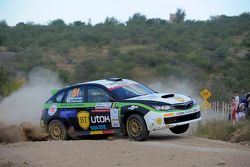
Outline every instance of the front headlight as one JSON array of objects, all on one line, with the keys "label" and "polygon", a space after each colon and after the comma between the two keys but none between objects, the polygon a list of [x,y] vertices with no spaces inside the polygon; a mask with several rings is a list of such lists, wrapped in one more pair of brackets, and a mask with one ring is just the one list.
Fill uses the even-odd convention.
[{"label": "front headlight", "polygon": [[163,111],[167,110],[170,110],[171,108],[171,106],[167,105],[156,105],[151,107],[155,108],[157,110]]}]

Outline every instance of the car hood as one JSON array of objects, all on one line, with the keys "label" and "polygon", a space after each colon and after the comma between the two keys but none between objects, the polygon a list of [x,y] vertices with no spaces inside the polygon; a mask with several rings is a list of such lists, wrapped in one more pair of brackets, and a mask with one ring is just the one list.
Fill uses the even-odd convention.
[{"label": "car hood", "polygon": [[189,102],[192,100],[190,97],[180,94],[166,93],[153,93],[155,94],[144,95],[140,96],[127,99],[125,100],[146,100],[162,102],[167,103],[172,105],[177,104]]}]

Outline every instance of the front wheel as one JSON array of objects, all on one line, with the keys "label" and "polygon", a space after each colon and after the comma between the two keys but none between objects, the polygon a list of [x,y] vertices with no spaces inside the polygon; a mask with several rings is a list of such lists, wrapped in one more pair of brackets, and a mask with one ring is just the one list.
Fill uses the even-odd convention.
[{"label": "front wheel", "polygon": [[176,134],[180,134],[186,132],[188,130],[189,126],[189,124],[186,124],[182,125],[176,126],[172,128],[170,128],[170,131]]},{"label": "front wheel", "polygon": [[49,134],[52,139],[57,140],[66,140],[68,138],[67,131],[67,130],[65,126],[61,121],[57,120],[52,120],[49,124]]},{"label": "front wheel", "polygon": [[131,138],[133,140],[137,141],[141,141],[146,140],[149,135],[149,130],[148,132],[146,124],[144,120],[140,115],[134,114],[132,115],[130,115],[127,120],[126,125],[127,132],[130,139]]}]

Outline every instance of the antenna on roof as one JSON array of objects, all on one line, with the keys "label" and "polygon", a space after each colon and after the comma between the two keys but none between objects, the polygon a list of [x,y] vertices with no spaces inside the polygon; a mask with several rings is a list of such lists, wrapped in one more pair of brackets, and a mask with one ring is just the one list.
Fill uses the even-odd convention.
[{"label": "antenna on roof", "polygon": [[122,78],[117,78],[113,77],[115,78],[108,78],[105,80],[112,81],[122,81]]}]

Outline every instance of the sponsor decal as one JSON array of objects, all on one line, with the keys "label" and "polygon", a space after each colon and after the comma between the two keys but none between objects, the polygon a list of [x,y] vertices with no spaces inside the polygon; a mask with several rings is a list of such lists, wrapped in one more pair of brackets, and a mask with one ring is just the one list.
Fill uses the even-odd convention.
[{"label": "sponsor decal", "polygon": [[112,127],[120,127],[120,124],[118,119],[116,120],[112,120]]},{"label": "sponsor decal", "polygon": [[105,103],[96,103],[96,105],[95,109],[110,109],[111,108],[111,104],[113,104],[109,102],[107,103],[103,102]]},{"label": "sponsor decal", "polygon": [[138,108],[138,106],[135,106],[133,105],[128,108],[129,110],[133,110]]},{"label": "sponsor decal", "polygon": [[85,130],[87,130],[89,128],[90,124],[90,116],[89,112],[85,111],[81,111],[77,113],[78,122],[80,127]]},{"label": "sponsor decal", "polygon": [[73,118],[77,117],[77,111],[74,109],[62,109],[60,113],[60,117],[63,118]]},{"label": "sponsor decal", "polygon": [[91,111],[93,112],[110,112],[110,109],[95,109],[93,110]]},{"label": "sponsor decal", "polygon": [[103,130],[103,132],[102,130],[103,134],[113,134],[114,132],[114,130]]},{"label": "sponsor decal", "polygon": [[112,127],[120,127],[119,118],[119,112],[117,108],[111,108],[110,114]]},{"label": "sponsor decal", "polygon": [[127,86],[132,85],[134,84],[116,84],[118,85],[114,85],[108,89],[111,91],[115,89],[116,89]]},{"label": "sponsor decal", "polygon": [[100,131],[90,131],[91,136],[92,135],[103,134],[112,134],[115,132],[112,130],[104,130]]},{"label": "sponsor decal", "polygon": [[186,113],[184,112],[177,112],[176,114],[177,116],[184,115]]},{"label": "sponsor decal", "polygon": [[102,123],[111,122],[110,117],[108,116],[101,116],[95,115],[97,116],[91,116],[91,123]]},{"label": "sponsor decal", "polygon": [[199,111],[198,108],[194,108],[193,111],[194,112],[198,112]]},{"label": "sponsor decal", "polygon": [[77,132],[78,135],[90,135],[90,131],[80,131],[82,132]]},{"label": "sponsor decal", "polygon": [[161,124],[162,122],[162,118],[158,117],[160,118],[156,118],[156,122],[157,124]]},{"label": "sponsor decal", "polygon": [[97,130],[106,130],[107,129],[106,125],[92,125],[94,126],[90,126],[90,129],[94,131]]},{"label": "sponsor decal", "polygon": [[164,114],[164,117],[169,117],[174,116],[174,113],[168,113]]},{"label": "sponsor decal", "polygon": [[83,97],[67,97],[67,100],[66,101],[70,103],[76,103],[83,102]]},{"label": "sponsor decal", "polygon": [[56,112],[57,110],[57,106],[54,104],[49,108],[48,113],[49,116],[53,116]]},{"label": "sponsor decal", "polygon": [[118,82],[114,82],[107,84],[106,85],[106,86],[109,90],[113,90],[118,88],[130,85],[134,84],[131,82],[129,83],[125,81],[120,81]]},{"label": "sponsor decal", "polygon": [[90,134],[93,135],[103,134],[103,131],[91,131]]},{"label": "sponsor decal", "polygon": [[116,108],[112,108],[110,111],[111,120],[112,119],[118,119],[118,109]]},{"label": "sponsor decal", "polygon": [[184,102],[184,99],[182,98],[175,98],[176,100],[180,102]]},{"label": "sponsor decal", "polygon": [[196,108],[194,109],[188,110],[180,112],[176,112],[176,114],[177,116],[184,115],[196,112],[199,110]]}]

